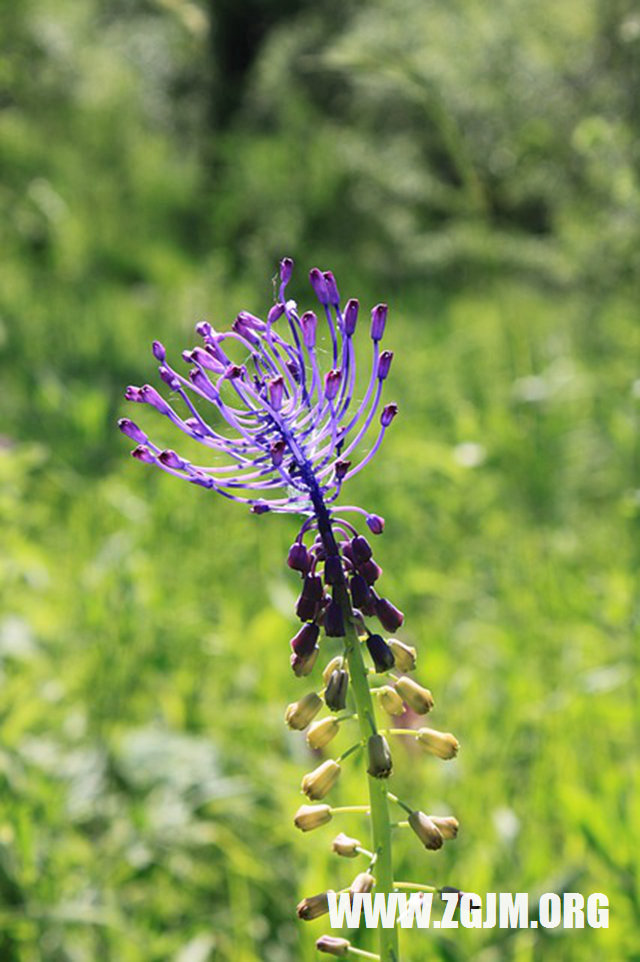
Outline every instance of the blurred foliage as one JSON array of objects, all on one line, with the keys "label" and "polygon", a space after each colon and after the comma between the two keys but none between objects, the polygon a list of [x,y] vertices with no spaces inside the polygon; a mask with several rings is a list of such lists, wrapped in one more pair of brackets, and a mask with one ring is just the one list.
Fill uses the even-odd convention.
[{"label": "blurred foliage", "polygon": [[[640,741],[637,638],[638,399],[638,11],[632,2],[437,2],[297,3],[199,4],[190,0],[25,0],[0,5],[0,163],[2,436],[0,440],[0,958],[9,962],[311,961],[322,922],[299,926],[292,910],[301,895],[349,883],[352,867],[328,855],[333,830],[366,831],[356,818],[303,838],[291,827],[301,774],[315,763],[300,737],[282,729],[283,707],[307,688],[290,675],[287,654],[296,584],[283,562],[294,522],[256,517],[132,463],[114,426],[124,385],[153,379],[148,342],[160,336],[174,354],[190,343],[194,322],[204,315],[223,324],[242,307],[262,312],[272,299],[270,276],[281,255],[335,268],[344,294],[392,304],[388,340],[397,355],[389,387],[402,409],[374,470],[354,482],[352,496],[388,516],[378,552],[388,593],[408,613],[404,638],[420,647],[420,675],[437,696],[434,726],[454,731],[463,743],[459,761],[446,765],[397,753],[398,794],[461,818],[461,837],[440,854],[424,853],[399,836],[399,875],[481,891],[604,891],[612,902],[612,926],[606,931],[412,933],[405,937],[407,958],[519,962],[638,959],[638,745]],[[345,802],[362,790],[355,763],[335,796]]]}]

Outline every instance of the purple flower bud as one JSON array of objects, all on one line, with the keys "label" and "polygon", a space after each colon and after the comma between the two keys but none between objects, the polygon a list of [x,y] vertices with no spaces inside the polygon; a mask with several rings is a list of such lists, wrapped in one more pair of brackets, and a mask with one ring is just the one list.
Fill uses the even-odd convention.
[{"label": "purple flower bud", "polygon": [[316,314],[312,311],[307,311],[301,316],[300,320],[303,336],[304,344],[308,349],[312,349],[315,345],[316,338],[317,318]]},{"label": "purple flower bud", "polygon": [[392,402],[384,406],[380,419],[380,422],[383,427],[388,427],[398,413],[398,405]]},{"label": "purple flower bud", "polygon": [[324,613],[324,628],[325,634],[329,637],[344,637],[345,633],[344,618],[341,606],[336,600],[331,600]]},{"label": "purple flower bud", "polygon": [[235,319],[240,321],[243,325],[256,331],[262,332],[266,330],[266,324],[258,317],[247,311],[240,311]]},{"label": "purple flower bud", "polygon": [[334,463],[334,468],[335,476],[336,480],[341,481],[344,479],[350,468],[352,463],[349,459],[339,459]]},{"label": "purple flower bud", "polygon": [[318,608],[318,602],[311,598],[306,597],[303,593],[298,598],[296,605],[296,616],[302,621],[309,621],[317,616]]},{"label": "purple flower bud", "polygon": [[187,463],[183,459],[179,457],[173,449],[162,450],[158,456],[159,460],[166,466],[172,468],[182,470],[186,469]]},{"label": "purple flower bud", "polygon": [[131,451],[131,455],[138,460],[145,463],[154,463],[155,459],[151,452],[143,445],[139,445]]},{"label": "purple flower bud", "polygon": [[298,365],[293,361],[287,361],[286,366],[295,382],[298,383],[300,382],[300,369]]},{"label": "purple flower bud", "polygon": [[389,373],[393,356],[393,352],[385,350],[380,356],[378,364],[377,377],[382,381],[386,379]]},{"label": "purple flower bud", "polygon": [[126,388],[125,395],[125,399],[138,403],[142,403],[144,400],[142,389],[136,386],[130,385]]},{"label": "purple flower bud", "polygon": [[264,502],[255,502],[250,509],[251,513],[258,515],[266,514],[271,510],[270,506]]},{"label": "purple flower bud", "polygon": [[170,407],[156,390],[151,385],[144,385],[141,390],[143,401],[149,404],[155,408],[161,413],[167,415],[171,412]]},{"label": "purple flower bud", "polygon": [[349,677],[347,672],[342,669],[336,669],[332,673],[326,686],[324,694],[325,703],[330,710],[336,712],[345,709]]},{"label": "purple flower bud", "polygon": [[121,432],[139,444],[146,444],[148,437],[132,420],[125,418],[121,418],[118,422],[118,426]]},{"label": "purple flower bud", "polygon": [[338,392],[341,378],[341,371],[333,369],[325,374],[325,395],[328,401],[334,400]]},{"label": "purple flower bud", "polygon": [[180,383],[175,373],[172,369],[166,366],[160,366],[158,369],[160,377],[167,386],[169,386],[171,390],[178,390]]},{"label": "purple flower bud", "polygon": [[282,463],[286,447],[284,440],[280,439],[271,444],[270,451],[271,456],[274,466],[279,467]]},{"label": "purple flower bud", "polygon": [[284,390],[284,378],[280,375],[279,375],[267,381],[270,401],[271,406],[276,410],[280,410],[282,405]]},{"label": "purple flower bud", "polygon": [[195,329],[198,334],[204,338],[207,337],[211,337],[213,334],[213,330],[210,323],[206,321],[202,321],[197,324],[196,325]]},{"label": "purple flower bud", "polygon": [[357,299],[352,298],[346,303],[344,314],[344,332],[347,337],[352,337],[355,331],[358,317],[359,303]]},{"label": "purple flower bud", "polygon": [[325,278],[321,271],[317,268],[313,268],[309,274],[309,280],[316,296],[322,305],[329,305],[329,292],[327,283]]},{"label": "purple flower bud", "polygon": [[201,423],[197,418],[190,418],[185,420],[185,425],[191,434],[196,436],[199,438],[207,436],[207,432]]},{"label": "purple flower bud", "polygon": [[314,649],[318,639],[319,633],[319,629],[317,625],[312,623],[305,623],[291,640],[290,643],[292,650],[297,654],[302,656],[310,654]]},{"label": "purple flower bud", "polygon": [[367,525],[373,534],[378,535],[382,533],[384,529],[384,518],[375,514],[371,514],[366,517]]},{"label": "purple flower bud", "polygon": [[372,318],[371,331],[371,337],[374,342],[378,342],[382,339],[384,332],[388,310],[387,304],[382,303],[375,306],[371,313]]},{"label": "purple flower bud", "polygon": [[366,614],[368,609],[370,612],[373,605],[373,597],[366,581],[361,574],[357,573],[351,577],[349,585],[354,607],[361,610]]},{"label": "purple flower bud", "polygon": [[334,275],[331,271],[325,271],[323,274],[327,289],[329,303],[334,306],[338,306],[340,302],[340,297]]},{"label": "purple flower bud", "polygon": [[152,346],[152,352],[155,358],[160,362],[164,362],[166,355],[166,350],[164,346],[160,341],[154,340]]},{"label": "purple flower bud", "polygon": [[218,341],[214,338],[207,338],[205,342],[205,350],[224,367],[229,363],[224,351],[220,347]]},{"label": "purple flower bud", "polygon": [[380,634],[370,634],[366,641],[367,647],[377,672],[385,672],[394,667],[395,661],[392,649],[387,644]]},{"label": "purple flower bud", "polygon": [[232,325],[233,331],[239,335],[253,347],[259,347],[261,342],[259,337],[251,325],[247,324],[244,319],[239,316],[234,321]]},{"label": "purple flower bud", "polygon": [[372,550],[370,544],[364,536],[358,535],[351,540],[351,549],[354,562],[358,565],[363,564],[372,558]]},{"label": "purple flower bud", "polygon": [[341,553],[342,551],[343,556],[353,563],[354,559],[351,547],[351,542],[345,540],[340,543]]},{"label": "purple flower bud", "polygon": [[[189,362],[198,364],[207,369],[217,373],[222,373],[224,367],[209,351],[199,347],[195,347],[191,352],[184,352],[183,357]],[[190,356],[185,357],[186,354]]]},{"label": "purple flower bud", "polygon": [[288,257],[284,257],[280,263],[280,277],[283,285],[287,285],[291,277],[294,265],[294,261]]},{"label": "purple flower bud", "polygon": [[340,584],[343,579],[341,558],[336,555],[331,555],[326,558],[324,569],[324,580],[326,585],[333,585]]},{"label": "purple flower bud", "polygon": [[206,375],[199,369],[196,368],[189,371],[189,379],[205,396],[212,400],[217,400],[219,396],[217,391],[211,383]]},{"label": "purple flower bud", "polygon": [[311,561],[309,554],[304,544],[295,541],[291,546],[289,550],[287,561],[289,567],[300,572],[305,576],[308,572],[310,567]]},{"label": "purple flower bud", "polygon": [[267,318],[267,324],[270,325],[276,322],[283,314],[285,309],[282,303],[278,302],[270,308]]},{"label": "purple flower bud", "polygon": [[373,585],[378,580],[382,573],[382,568],[372,559],[369,560],[359,565],[358,564],[358,569],[364,578],[368,585]]},{"label": "purple flower bud", "polygon": [[322,582],[322,580],[319,575],[313,574],[309,574],[305,576],[302,591],[303,596],[317,602],[322,600],[324,593]]},{"label": "purple flower bud", "polygon": [[223,375],[223,379],[234,380],[243,378],[246,373],[246,367],[236,364],[229,364],[226,369]]},{"label": "purple flower bud", "polygon": [[383,627],[390,632],[396,631],[403,623],[405,615],[386,598],[375,597],[375,613]]}]

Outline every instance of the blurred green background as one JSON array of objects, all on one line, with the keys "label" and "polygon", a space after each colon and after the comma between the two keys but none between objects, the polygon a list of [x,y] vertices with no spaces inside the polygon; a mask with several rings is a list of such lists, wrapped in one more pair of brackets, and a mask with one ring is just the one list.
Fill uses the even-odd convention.
[{"label": "blurred green background", "polygon": [[[315,764],[301,736],[283,729],[283,707],[308,688],[287,667],[296,581],[283,562],[296,526],[292,519],[250,516],[242,509],[134,463],[114,422],[126,412],[123,387],[155,378],[149,342],[159,336],[175,355],[192,343],[195,321],[230,322],[241,308],[264,312],[272,300],[271,278],[281,255],[297,259],[294,295],[310,306],[305,271],[315,265],[335,270],[343,295],[392,305],[386,342],[397,353],[387,393],[402,409],[375,468],[354,480],[349,497],[387,516],[387,530],[376,546],[386,592],[408,615],[401,637],[420,648],[419,677],[436,695],[433,725],[458,734],[460,758],[446,765],[395,747],[398,792],[428,810],[457,814],[460,838],[435,855],[400,837],[397,875],[477,891],[604,891],[612,903],[610,930],[420,932],[404,936],[405,960],[552,962],[640,959],[637,931],[640,912],[638,775],[637,576],[640,215],[640,14],[633,0],[368,0],[364,1],[6,0],[0,6],[1,443],[0,534],[0,959],[4,962],[309,962],[327,922],[297,923],[293,907],[301,896],[349,884],[354,868],[327,852],[335,831],[367,832],[354,815],[304,837],[292,827],[300,777]],[[354,764],[333,797],[345,804],[363,790]]]}]

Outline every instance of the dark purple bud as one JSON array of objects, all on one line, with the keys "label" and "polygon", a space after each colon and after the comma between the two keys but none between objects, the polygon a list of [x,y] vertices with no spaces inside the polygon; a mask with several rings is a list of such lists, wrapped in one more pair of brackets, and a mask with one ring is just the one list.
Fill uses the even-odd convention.
[{"label": "dark purple bud", "polygon": [[197,324],[195,328],[196,332],[203,338],[207,337],[211,337],[213,334],[213,330],[210,323],[205,321],[202,321]]},{"label": "dark purple bud", "polygon": [[125,395],[125,399],[135,402],[140,403],[144,401],[143,393],[141,388],[131,385],[126,388]]},{"label": "dark purple bud", "polygon": [[268,513],[271,509],[269,505],[265,502],[256,502],[251,506],[250,510],[252,514],[260,515]]},{"label": "dark purple bud", "polygon": [[158,456],[158,458],[165,466],[179,470],[183,470],[188,464],[172,449],[162,450]]},{"label": "dark purple bud", "polygon": [[395,666],[395,660],[392,650],[380,634],[370,634],[366,640],[366,644],[377,672],[386,672]]},{"label": "dark purple bud", "polygon": [[392,632],[396,631],[403,623],[404,619],[404,614],[387,599],[375,597],[375,613],[385,630]]},{"label": "dark purple bud", "polygon": [[381,340],[383,336],[388,312],[388,308],[386,304],[382,303],[375,306],[371,313],[372,318],[371,331],[371,337],[374,342],[377,342]]},{"label": "dark purple bud", "polygon": [[316,602],[318,602],[322,600],[324,592],[322,582],[322,580],[319,575],[313,574],[307,574],[304,579],[302,591],[302,596]]},{"label": "dark purple bud", "polygon": [[286,447],[284,440],[280,439],[272,444],[270,448],[270,452],[273,463],[275,467],[279,467],[282,463]]},{"label": "dark purple bud", "polygon": [[287,361],[286,366],[295,382],[298,383],[300,382],[300,369],[297,363],[293,361]]},{"label": "dark purple bud", "polygon": [[304,343],[307,348],[310,349],[314,348],[316,339],[317,317],[313,311],[308,311],[303,313],[300,319]]},{"label": "dark purple bud", "polygon": [[166,350],[164,346],[160,341],[154,340],[152,346],[152,352],[155,358],[160,362],[164,362],[166,355]]},{"label": "dark purple bud", "polygon": [[288,566],[292,569],[300,572],[305,575],[309,572],[311,561],[309,554],[304,544],[295,541],[290,547],[287,560]]},{"label": "dark purple bud", "polygon": [[372,585],[378,580],[382,573],[382,568],[372,559],[371,559],[359,565],[358,566],[358,570],[362,575],[367,583],[367,584]]},{"label": "dark purple bud", "polygon": [[232,328],[235,333],[236,333],[252,346],[257,347],[260,343],[260,339],[252,326],[248,324],[239,316],[233,321]]},{"label": "dark purple bud", "polygon": [[398,406],[394,402],[385,405],[381,414],[380,422],[383,427],[388,427],[398,413]]},{"label": "dark purple bud", "polygon": [[167,415],[171,412],[170,407],[160,395],[151,385],[144,385],[141,390],[143,401],[149,404],[155,408],[161,413]]},{"label": "dark purple bud", "polygon": [[361,574],[357,573],[351,577],[349,584],[354,607],[362,610],[366,613],[365,609],[371,610],[373,603],[373,597],[366,581]]},{"label": "dark purple bud", "polygon": [[328,401],[334,400],[338,392],[341,378],[341,371],[333,369],[326,373],[325,378],[325,395]]},{"label": "dark purple bud", "polygon": [[339,459],[334,463],[334,468],[335,476],[336,480],[341,481],[344,479],[350,468],[352,463],[349,459]]},{"label": "dark purple bud", "polygon": [[326,271],[322,274],[326,283],[329,303],[334,306],[338,306],[340,301],[340,297],[334,275],[331,271]]},{"label": "dark purple bud", "polygon": [[354,562],[358,565],[362,564],[372,558],[372,550],[370,544],[364,536],[358,535],[351,540],[351,549]]},{"label": "dark purple bud", "polygon": [[219,345],[218,341],[214,338],[207,338],[205,344],[205,350],[224,367],[229,363],[229,361],[226,355]]},{"label": "dark purple bud", "polygon": [[289,642],[294,653],[302,656],[310,654],[314,649],[318,639],[319,633],[319,629],[317,625],[312,623],[305,623]]},{"label": "dark purple bud", "polygon": [[344,320],[344,330],[345,336],[350,337],[354,334],[358,318],[359,304],[358,299],[352,298],[346,304],[343,318]]},{"label": "dark purple bud", "polygon": [[308,621],[316,617],[318,609],[318,602],[301,594],[298,599],[296,605],[296,616],[302,621]]},{"label": "dark purple bud", "polygon": [[324,580],[326,585],[334,585],[339,584],[343,581],[342,564],[340,557],[336,555],[331,555],[326,558],[324,569]]},{"label": "dark purple bud", "polygon": [[324,628],[325,634],[329,637],[344,637],[345,633],[344,618],[341,605],[335,600],[331,600],[324,613]]},{"label": "dark purple bud", "polygon": [[378,364],[377,376],[382,381],[386,379],[389,373],[393,357],[393,352],[385,350],[380,356]]},{"label": "dark purple bud", "polygon": [[121,432],[139,444],[145,444],[148,440],[147,436],[132,420],[125,418],[121,418],[118,422],[118,426]]},{"label": "dark purple bud", "polygon": [[267,324],[270,325],[276,322],[283,314],[285,310],[284,306],[280,301],[274,305],[270,308],[267,318]]},{"label": "dark purple bud", "polygon": [[366,518],[367,525],[373,534],[378,535],[383,532],[385,523],[383,517],[373,514],[369,514]]},{"label": "dark purple bud", "polygon": [[243,377],[246,372],[246,370],[243,366],[235,364],[229,364],[226,369],[223,376],[226,379],[233,380],[238,379]]},{"label": "dark purple bud", "polygon": [[280,276],[282,284],[287,285],[291,277],[294,265],[293,259],[286,257],[280,261]]},{"label": "dark purple bud", "polygon": [[143,445],[139,445],[131,451],[131,455],[135,458],[145,463],[154,463],[155,459],[150,450]]},{"label": "dark purple bud", "polygon": [[314,556],[317,560],[322,561],[326,560],[326,553],[323,542],[321,536],[318,535],[315,540],[312,549]]},{"label": "dark purple bud", "polygon": [[327,706],[331,711],[337,712],[345,709],[349,677],[347,672],[342,669],[336,669],[332,673],[327,684],[324,694],[324,699]]},{"label": "dark purple bud", "polygon": [[342,541],[340,545],[341,551],[344,557],[353,562],[354,560],[350,541]]},{"label": "dark purple bud", "polygon": [[302,656],[295,653],[291,655],[290,663],[295,675],[301,677],[309,675],[313,669],[319,653],[319,649],[317,646],[312,652],[307,655]]},{"label": "dark purple bud", "polygon": [[280,410],[282,405],[284,390],[284,379],[280,374],[267,382],[271,406],[276,410]]},{"label": "dark purple bud", "polygon": [[329,301],[329,292],[327,283],[323,274],[318,268],[313,268],[309,274],[309,280],[316,296],[322,305],[328,305]]},{"label": "dark purple bud", "polygon": [[391,753],[387,741],[383,735],[377,733],[370,736],[367,743],[368,759],[368,766],[367,771],[370,776],[377,778],[387,778],[391,775],[393,766]]},{"label": "dark purple bud", "polygon": [[180,383],[175,373],[172,369],[166,366],[160,366],[158,369],[159,375],[163,382],[169,386],[171,390],[178,390]]}]

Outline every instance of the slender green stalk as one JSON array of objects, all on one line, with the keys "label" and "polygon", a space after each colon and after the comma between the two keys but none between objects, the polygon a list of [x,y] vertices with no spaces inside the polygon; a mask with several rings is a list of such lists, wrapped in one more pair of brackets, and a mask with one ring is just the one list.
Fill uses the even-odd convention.
[{"label": "slender green stalk", "polygon": [[[377,892],[391,893],[394,887],[393,876],[391,831],[387,797],[387,788],[385,780],[367,776],[369,792],[373,842],[373,850],[377,857],[375,874]],[[366,741],[377,729],[373,703],[367,679],[367,672],[362,655],[360,643],[352,620],[353,614],[349,599],[345,592],[341,602],[345,616],[346,650],[352,689],[357,709],[362,737]],[[380,962],[399,962],[397,928],[379,928]]]}]

